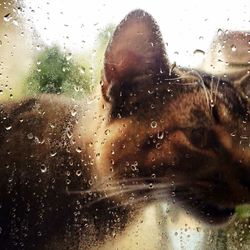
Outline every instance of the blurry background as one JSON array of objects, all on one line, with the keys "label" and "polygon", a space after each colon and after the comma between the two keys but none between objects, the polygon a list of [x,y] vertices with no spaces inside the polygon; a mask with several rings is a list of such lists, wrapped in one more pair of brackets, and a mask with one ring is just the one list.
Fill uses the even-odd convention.
[{"label": "blurry background", "polygon": [[[177,0],[173,1],[155,0],[151,1],[137,0],[116,1],[112,0],[92,0],[88,1],[78,0],[65,1],[61,0],[20,0],[0,1],[0,99],[17,99],[23,96],[42,92],[61,93],[76,98],[82,98],[90,93],[99,82],[102,60],[105,49],[115,27],[128,12],[137,8],[141,8],[151,13],[158,23],[161,29],[170,61],[182,66],[197,67],[201,64],[208,53],[213,38],[227,30],[250,31],[250,1],[246,0],[229,1],[225,0],[215,1],[207,1],[193,0],[185,1]],[[238,208],[238,216],[233,223],[222,229],[211,229],[196,221],[183,212],[166,205],[161,204],[150,208],[138,219],[138,225],[131,230],[128,236],[130,240],[119,238],[108,245],[106,249],[135,249],[183,249],[249,249],[249,209],[244,207]]]},{"label": "blurry background", "polygon": [[17,98],[25,94],[36,92],[63,92],[78,97],[90,92],[94,85],[99,81],[100,71],[104,51],[107,43],[115,27],[126,14],[133,9],[140,8],[150,12],[158,23],[162,32],[169,58],[172,63],[176,62],[178,65],[195,67],[200,64],[206,55],[213,38],[223,30],[248,30],[250,23],[250,2],[246,0],[230,1],[225,0],[217,1],[203,1],[195,0],[183,1],[179,0],[171,1],[156,0],[152,1],[134,0],[119,1],[109,0],[102,1],[98,0],[85,1],[79,0],[53,0],[49,1],[37,0],[16,0],[4,1],[0,0],[0,98]]}]

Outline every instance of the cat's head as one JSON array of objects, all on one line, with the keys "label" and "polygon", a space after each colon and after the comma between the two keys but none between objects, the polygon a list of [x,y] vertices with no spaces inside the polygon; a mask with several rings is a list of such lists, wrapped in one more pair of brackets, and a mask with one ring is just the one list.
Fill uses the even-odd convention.
[{"label": "cat's head", "polygon": [[106,114],[103,124],[99,130],[100,138],[96,145],[97,161],[97,171],[100,176],[106,176],[105,183],[110,196],[117,195],[122,199],[132,197],[138,201],[155,199],[175,199],[196,215],[209,223],[219,223],[228,219],[232,214],[236,205],[248,202],[250,197],[250,163],[249,136],[250,126],[247,103],[230,82],[223,81],[215,77],[192,70],[182,70],[169,63],[159,28],[153,18],[147,13],[141,10],[137,10],[130,13],[120,24],[116,29],[105,53],[104,68],[102,81],[103,109]]}]

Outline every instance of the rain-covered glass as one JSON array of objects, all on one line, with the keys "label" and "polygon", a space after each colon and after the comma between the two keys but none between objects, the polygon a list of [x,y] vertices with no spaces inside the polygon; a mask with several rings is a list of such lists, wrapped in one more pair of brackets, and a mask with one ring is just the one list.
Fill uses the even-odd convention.
[{"label": "rain-covered glass", "polygon": [[0,237],[0,249],[8,250],[31,249],[74,249],[156,249],[249,249],[250,245],[250,30],[250,3],[246,0],[216,2],[192,0],[187,1],[99,0],[84,1],[38,0],[10,0],[0,2]]}]

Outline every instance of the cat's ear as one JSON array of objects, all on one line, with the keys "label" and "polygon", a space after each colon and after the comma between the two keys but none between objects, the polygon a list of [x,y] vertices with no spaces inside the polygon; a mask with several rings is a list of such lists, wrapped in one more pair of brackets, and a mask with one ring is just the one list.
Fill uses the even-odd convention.
[{"label": "cat's ear", "polygon": [[[121,95],[121,91],[125,91],[123,85],[128,85],[132,83],[133,79],[137,77],[150,76],[156,76],[168,71],[169,68],[164,46],[159,28],[151,15],[141,10],[135,10],[127,15],[121,23],[117,27],[109,44],[105,53],[103,77],[102,82],[102,90],[104,98],[110,101],[116,98],[117,95]],[[123,90],[120,89],[123,86]]]}]

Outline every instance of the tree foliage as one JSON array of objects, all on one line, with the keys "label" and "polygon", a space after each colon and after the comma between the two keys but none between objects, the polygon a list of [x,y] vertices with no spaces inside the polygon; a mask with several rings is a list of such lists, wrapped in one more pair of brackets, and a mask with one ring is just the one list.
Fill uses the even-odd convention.
[{"label": "tree foliage", "polygon": [[87,64],[87,60],[82,64],[77,63],[72,59],[72,55],[69,53],[64,53],[56,46],[51,46],[53,47],[48,47],[39,53],[36,59],[36,63],[26,80],[26,87],[28,94],[32,93],[54,93],[58,94],[63,93],[74,96],[80,96],[90,92],[91,88],[92,79],[91,72],[91,68],[90,64]]},{"label": "tree foliage", "polygon": [[90,52],[82,55],[79,63],[73,58],[71,53],[64,52],[57,46],[47,47],[40,52],[37,56],[33,67],[25,80],[26,94],[43,93],[53,93],[58,94],[63,93],[75,97],[81,97],[86,94],[90,93],[94,86],[93,82],[98,83],[100,80],[101,70],[103,66],[103,61],[105,50],[114,30],[115,26],[111,24],[109,24],[98,34],[93,51],[95,51],[94,57],[91,58]]}]

